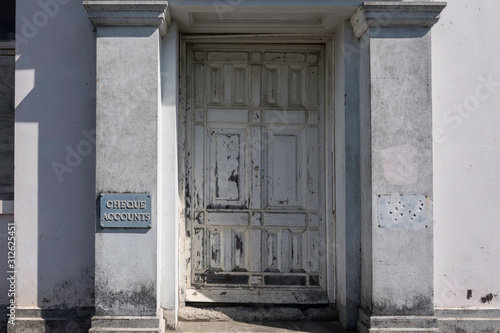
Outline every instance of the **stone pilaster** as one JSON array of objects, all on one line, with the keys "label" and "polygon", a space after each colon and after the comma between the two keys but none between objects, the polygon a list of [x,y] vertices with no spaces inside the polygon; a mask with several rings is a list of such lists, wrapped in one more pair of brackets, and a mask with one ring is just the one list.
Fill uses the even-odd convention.
[{"label": "stone pilaster", "polygon": [[352,17],[351,22],[355,36],[360,39],[360,108],[361,202],[361,245],[362,251],[361,306],[358,324],[360,332],[391,332],[400,329],[411,332],[438,331],[437,321],[434,316],[433,285],[433,217],[432,208],[433,198],[431,54],[431,42],[430,29],[437,21],[445,3],[426,2],[374,1],[364,3]]},{"label": "stone pilaster", "polygon": [[166,33],[169,21],[167,1],[83,1],[90,19],[96,28],[97,51],[96,55],[97,73],[96,97],[96,200],[101,193],[146,193],[151,195],[151,229],[102,229],[96,221],[95,290],[96,315],[92,320],[92,332],[117,331],[128,328],[138,329],[145,332],[160,332],[164,325],[159,305],[158,252],[159,245],[157,220],[158,194],[158,116],[160,105],[160,37]]}]

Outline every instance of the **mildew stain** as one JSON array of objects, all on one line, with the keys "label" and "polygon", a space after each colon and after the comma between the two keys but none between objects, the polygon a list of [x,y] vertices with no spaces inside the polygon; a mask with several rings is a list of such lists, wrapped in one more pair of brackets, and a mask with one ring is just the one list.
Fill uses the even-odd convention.
[{"label": "mildew stain", "polygon": [[480,299],[481,303],[486,304],[484,303],[489,303],[493,300],[494,296],[492,293],[490,293],[488,294]]},{"label": "mildew stain", "polygon": [[115,315],[118,309],[128,308],[131,311],[136,315],[145,316],[154,314],[156,311],[156,289],[153,283],[148,284],[140,284],[128,290],[113,290],[104,286],[96,286],[96,293],[100,296],[96,303],[96,314],[102,316]]}]

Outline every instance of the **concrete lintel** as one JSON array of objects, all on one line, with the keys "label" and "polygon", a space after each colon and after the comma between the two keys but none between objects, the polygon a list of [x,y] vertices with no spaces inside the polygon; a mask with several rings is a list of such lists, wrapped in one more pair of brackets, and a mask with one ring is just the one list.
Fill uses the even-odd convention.
[{"label": "concrete lintel", "polygon": [[274,0],[268,1],[256,0],[245,0],[233,5],[231,1],[223,6],[215,5],[213,1],[206,0],[196,1],[169,1],[172,17],[178,22],[180,31],[184,33],[241,34],[275,34],[279,33],[286,34],[309,33],[307,34],[330,33],[335,32],[335,27],[351,17],[362,1],[337,1],[333,0],[289,1]]},{"label": "concrete lintel", "polygon": [[439,19],[441,11],[446,7],[446,2],[410,2],[388,1],[366,1],[359,7],[351,18],[351,24],[356,37],[359,38],[371,27],[432,27]]},{"label": "concrete lintel", "polygon": [[171,18],[167,1],[83,1],[83,5],[87,9],[90,19],[94,26],[157,26],[162,36],[166,34]]}]

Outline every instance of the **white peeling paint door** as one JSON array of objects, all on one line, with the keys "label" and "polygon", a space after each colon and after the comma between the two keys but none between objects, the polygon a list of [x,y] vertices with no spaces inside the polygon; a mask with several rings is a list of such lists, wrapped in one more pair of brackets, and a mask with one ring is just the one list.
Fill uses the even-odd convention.
[{"label": "white peeling paint door", "polygon": [[323,141],[324,133],[324,47],[320,45],[187,44],[187,80],[186,201],[186,301],[201,302],[301,303],[306,304],[327,303],[324,210],[321,186],[325,182]]}]

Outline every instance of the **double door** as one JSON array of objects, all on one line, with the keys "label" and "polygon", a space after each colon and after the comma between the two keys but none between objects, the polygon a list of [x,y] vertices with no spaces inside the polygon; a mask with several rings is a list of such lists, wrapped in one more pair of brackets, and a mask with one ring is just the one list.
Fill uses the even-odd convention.
[{"label": "double door", "polygon": [[324,49],[323,45],[187,44],[186,162],[186,300],[194,302],[267,303],[327,303],[326,282],[327,265],[324,190],[325,179],[324,138],[325,111],[324,92]]}]

